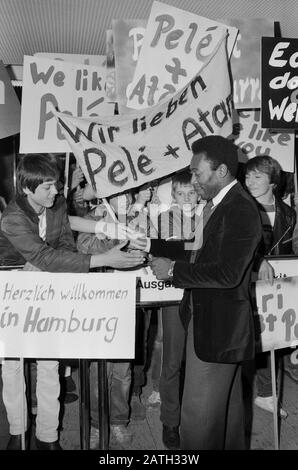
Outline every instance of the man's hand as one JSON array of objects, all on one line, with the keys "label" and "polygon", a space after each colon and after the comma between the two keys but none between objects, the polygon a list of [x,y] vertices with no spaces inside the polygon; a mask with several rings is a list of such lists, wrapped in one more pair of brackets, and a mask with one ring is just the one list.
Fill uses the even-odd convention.
[{"label": "man's hand", "polygon": [[258,273],[258,280],[269,280],[271,285],[273,285],[273,281],[275,273],[273,268],[268,261],[264,259],[261,263]]},{"label": "man's hand", "polygon": [[165,280],[170,279],[168,272],[172,263],[171,259],[165,258],[160,258],[152,257],[150,264],[152,270],[157,279],[161,280]]},{"label": "man's hand", "polygon": [[85,200],[84,202],[83,193],[84,189],[79,187],[77,187],[77,188],[73,194],[73,199],[76,204],[80,205],[84,204]]},{"label": "man's hand", "polygon": [[76,167],[71,176],[71,189],[75,189],[84,179],[84,175],[80,167]]},{"label": "man's hand", "polygon": [[135,267],[144,263],[145,259],[142,252],[140,252],[137,250],[133,250],[130,252],[125,252],[120,250],[127,244],[126,240],[108,251],[104,254],[106,261],[105,265],[108,266],[119,269],[129,268]]}]

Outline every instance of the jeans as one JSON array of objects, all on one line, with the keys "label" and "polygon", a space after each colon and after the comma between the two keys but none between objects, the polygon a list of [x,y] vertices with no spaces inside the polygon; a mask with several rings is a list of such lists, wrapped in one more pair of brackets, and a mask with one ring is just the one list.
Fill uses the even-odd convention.
[{"label": "jeans", "polygon": [[[129,421],[129,397],[131,382],[131,366],[129,362],[119,361],[107,361],[107,374],[109,397],[110,425],[127,425]],[[90,398],[91,422],[94,427],[99,427],[98,412],[98,393],[97,370],[97,362],[92,361],[90,365]]]},{"label": "jeans", "polygon": [[213,363],[201,361],[197,356],[194,350],[193,337],[193,320],[191,319],[189,326],[187,340],[185,382],[182,403],[180,432],[181,438],[181,449],[196,450],[241,450],[245,449],[244,416],[241,375],[242,365],[240,364]]},{"label": "jeans", "polygon": [[[36,437],[40,440],[46,442],[55,442],[58,438],[58,432],[60,403],[58,399],[60,392],[60,386],[58,368],[58,361],[37,360],[37,371],[36,394],[38,405],[38,410],[36,420]],[[27,403],[23,396],[21,384],[21,375],[20,360],[7,360],[3,361],[2,368],[3,392],[3,401],[6,409],[10,432],[11,435],[18,435],[23,432],[21,412],[23,399],[25,404],[24,415],[24,424],[26,430],[28,425],[27,412]]]},{"label": "jeans", "polygon": [[162,369],[160,381],[161,409],[161,420],[164,425],[171,426],[179,426],[180,420],[180,400],[181,378],[181,372],[186,334],[179,315],[179,305],[175,306],[162,307],[163,339],[163,346]]}]

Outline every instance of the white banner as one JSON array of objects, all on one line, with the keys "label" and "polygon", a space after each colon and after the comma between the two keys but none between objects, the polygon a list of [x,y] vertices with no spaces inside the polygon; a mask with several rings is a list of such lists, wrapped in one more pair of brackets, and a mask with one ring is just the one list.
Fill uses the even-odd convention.
[{"label": "white banner", "polygon": [[230,57],[237,35],[238,29],[171,6],[154,0],[152,7],[133,80],[128,92],[127,106],[136,109],[143,109],[154,105],[182,89],[209,59],[222,35],[228,30],[228,40],[227,45],[228,53]]},{"label": "white banner", "polygon": [[279,279],[274,279],[273,286],[267,281],[258,281],[256,284],[256,295],[258,310],[258,314],[255,318],[257,335],[261,340],[259,346],[263,352],[272,349],[281,349],[298,345],[298,301],[297,297],[298,281],[298,276]]},{"label": "white banner", "polygon": [[189,165],[191,158],[191,145],[194,140],[212,134],[227,136],[232,132],[232,95],[225,48],[225,35],[215,51],[198,75],[193,78],[185,88],[170,99],[158,105],[130,115],[84,119],[69,117],[61,113],[55,113],[73,152],[87,179],[97,193],[98,197],[105,197],[168,175]]},{"label": "white banner", "polygon": [[134,357],[135,329],[135,275],[127,272],[125,276],[115,273],[91,273],[87,274],[67,273],[54,273],[13,271],[11,272],[0,272],[0,357],[68,358],[123,359]]},{"label": "white banner", "polygon": [[160,304],[168,302],[169,303],[178,303],[182,300],[184,289],[175,288],[170,280],[168,281],[157,280],[150,267],[149,266],[134,272],[137,277],[137,281],[136,285],[137,291],[137,301],[141,303],[160,303]]},{"label": "white banner", "polygon": [[298,258],[293,256],[292,258],[291,256],[287,257],[286,256],[283,258],[278,258],[274,259],[274,257],[268,258],[266,258],[269,263],[270,263],[274,270],[275,276],[275,278],[283,278],[287,277],[298,276]]},{"label": "white banner", "polygon": [[11,83],[11,81],[6,69],[2,61],[0,59],[0,139],[19,133],[20,129],[20,115],[21,109],[19,100]]},{"label": "white banner", "polygon": [[21,120],[20,153],[50,153],[69,152],[69,146],[58,125],[52,111],[53,107],[67,114],[77,116],[91,116],[114,115],[114,103],[108,103],[105,91],[106,71],[106,66],[94,66],[77,63],[70,63],[65,61],[38,57],[24,56]]},{"label": "white banner", "polygon": [[107,59],[105,55],[99,55],[77,54],[55,53],[40,52],[34,54],[34,57],[38,57],[45,58],[53,60],[58,60],[73,63],[77,63],[94,66],[99,67],[106,67],[106,63]]}]

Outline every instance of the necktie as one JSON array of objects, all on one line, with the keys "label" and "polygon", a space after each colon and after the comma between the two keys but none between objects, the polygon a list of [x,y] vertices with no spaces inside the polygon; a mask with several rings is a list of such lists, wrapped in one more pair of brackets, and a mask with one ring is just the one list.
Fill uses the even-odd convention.
[{"label": "necktie", "polygon": [[213,202],[211,198],[206,204],[203,209],[202,216],[203,214],[203,227],[200,227],[198,236],[201,237],[199,243],[197,239],[196,240],[196,244],[199,248],[192,251],[190,258],[190,263],[194,263],[198,252],[202,244],[203,238],[203,230],[207,223],[211,215],[213,206]]}]

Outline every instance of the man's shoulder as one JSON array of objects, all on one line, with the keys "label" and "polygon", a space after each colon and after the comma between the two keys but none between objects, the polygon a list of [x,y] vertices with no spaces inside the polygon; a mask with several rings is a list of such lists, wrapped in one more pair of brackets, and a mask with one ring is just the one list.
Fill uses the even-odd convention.
[{"label": "man's shoulder", "polygon": [[1,224],[5,221],[10,219],[15,220],[13,219],[19,216],[25,215],[25,213],[19,206],[16,201],[17,200],[14,200],[10,201],[3,212],[1,219]]},{"label": "man's shoulder", "polygon": [[295,217],[295,210],[289,205],[280,198],[278,197],[276,197],[276,205],[279,209],[282,212],[288,217]]},{"label": "man's shoulder", "polygon": [[240,183],[237,183],[230,191],[229,197],[227,199],[227,204],[223,204],[223,208],[229,216],[233,215],[233,219],[241,219],[245,218],[247,224],[255,224],[260,222],[260,215],[255,201],[245,190]]},{"label": "man's shoulder", "polygon": [[242,186],[241,183],[237,182],[230,190],[227,195],[226,201],[231,204],[239,207],[241,205],[239,204],[243,204],[247,207],[251,207],[254,211],[258,212],[258,210],[256,204],[254,200],[245,190]]}]

